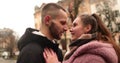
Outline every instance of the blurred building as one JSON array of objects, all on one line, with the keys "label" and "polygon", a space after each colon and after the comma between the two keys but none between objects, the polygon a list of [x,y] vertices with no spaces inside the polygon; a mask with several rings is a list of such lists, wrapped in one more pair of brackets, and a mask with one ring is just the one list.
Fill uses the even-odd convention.
[{"label": "blurred building", "polygon": [[41,22],[41,13],[42,7],[46,4],[44,3],[40,6],[35,6],[34,11],[35,11],[34,15],[35,27],[35,28],[39,30]]},{"label": "blurred building", "polygon": [[9,52],[11,57],[13,56],[15,51],[17,51],[17,47],[16,43],[18,38],[13,30],[8,28],[3,28],[5,29],[0,29],[0,54],[4,52],[5,51]]}]

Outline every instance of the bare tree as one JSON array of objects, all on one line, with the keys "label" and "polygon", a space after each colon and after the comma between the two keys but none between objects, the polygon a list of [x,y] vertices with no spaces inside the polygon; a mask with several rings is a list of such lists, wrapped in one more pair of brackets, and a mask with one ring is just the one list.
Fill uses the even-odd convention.
[{"label": "bare tree", "polygon": [[84,0],[74,0],[74,13],[75,11],[74,15],[75,14],[74,18],[75,17],[77,16],[79,11],[78,12],[79,6],[82,2]]},{"label": "bare tree", "polygon": [[[13,51],[16,45],[16,37],[14,33],[15,33],[12,29],[6,28],[2,29],[0,29],[0,36],[1,40],[0,38],[0,44],[2,44],[2,46],[0,46],[0,48],[5,49],[5,50],[10,52],[10,57],[13,57]],[[4,46],[4,47],[3,48],[3,46]]]},{"label": "bare tree", "polygon": [[[97,14],[98,12],[99,14],[103,19],[103,21],[104,21],[111,32],[117,32],[119,30],[119,26],[117,22],[116,23],[116,18],[119,17],[120,14],[119,11],[115,10],[112,9],[112,5],[109,4],[112,2],[107,1],[109,2],[103,2],[103,4],[100,4],[96,5],[97,10]],[[114,26],[116,27],[114,28],[113,26]],[[116,24],[114,25],[112,24]]]}]

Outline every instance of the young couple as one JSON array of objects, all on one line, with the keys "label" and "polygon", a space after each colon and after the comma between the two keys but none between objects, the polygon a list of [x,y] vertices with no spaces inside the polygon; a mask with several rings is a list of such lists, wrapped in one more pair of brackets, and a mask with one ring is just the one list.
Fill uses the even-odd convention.
[{"label": "young couple", "polygon": [[60,39],[63,32],[64,33],[67,29],[67,14],[65,10],[60,6],[54,3],[48,3],[43,7],[41,16],[42,20],[41,20],[42,22],[40,30],[36,30],[31,28],[28,28],[25,33],[20,39],[18,42],[18,48],[20,51],[20,55],[18,56],[17,63],[62,63],[60,62],[65,63],[118,63],[120,60],[120,52],[119,48],[114,41],[110,32],[106,27],[100,18],[96,14],[88,15],[89,14],[78,15],[74,21],[73,20],[72,26],[70,30],[72,36],[71,39],[72,41],[70,45],[70,52],[64,57],[64,61],[63,58],[62,53],[55,41],[54,39]]},{"label": "young couple", "polygon": [[[118,47],[113,39],[111,34],[110,32],[104,24],[98,15],[94,14],[91,15],[85,14],[81,15],[78,15],[76,19],[73,22],[73,24],[70,30],[72,37],[73,38],[71,38],[73,42],[70,45],[70,49],[71,49],[69,53],[64,57],[64,61],[61,63],[119,63],[120,61],[120,51],[119,47]],[[57,57],[55,52],[50,49],[51,48],[47,48],[45,49],[44,50],[44,57],[46,61],[46,63],[60,63],[60,62]]]}]

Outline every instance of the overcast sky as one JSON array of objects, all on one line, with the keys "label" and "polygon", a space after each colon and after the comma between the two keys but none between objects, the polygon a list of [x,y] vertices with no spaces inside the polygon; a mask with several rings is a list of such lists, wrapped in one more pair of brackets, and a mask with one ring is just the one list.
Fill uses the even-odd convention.
[{"label": "overcast sky", "polygon": [[25,30],[27,27],[31,27],[34,28],[34,15],[33,17],[34,12],[34,8],[37,4],[39,6],[44,2],[45,3],[52,2],[56,2],[59,0],[0,0],[0,29],[6,28],[10,28],[17,32],[19,35],[23,34]]}]

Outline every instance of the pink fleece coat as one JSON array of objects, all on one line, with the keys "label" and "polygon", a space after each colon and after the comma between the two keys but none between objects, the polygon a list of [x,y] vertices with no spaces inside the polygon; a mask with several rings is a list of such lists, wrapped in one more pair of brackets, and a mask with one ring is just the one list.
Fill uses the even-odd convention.
[{"label": "pink fleece coat", "polygon": [[118,58],[114,49],[111,44],[104,43],[96,41],[91,41],[93,42],[90,42],[79,47],[78,48],[69,59],[63,62],[64,63],[118,63]]}]

